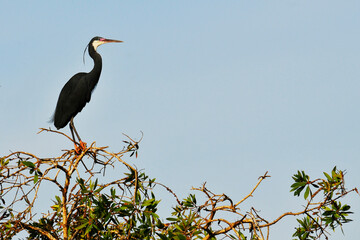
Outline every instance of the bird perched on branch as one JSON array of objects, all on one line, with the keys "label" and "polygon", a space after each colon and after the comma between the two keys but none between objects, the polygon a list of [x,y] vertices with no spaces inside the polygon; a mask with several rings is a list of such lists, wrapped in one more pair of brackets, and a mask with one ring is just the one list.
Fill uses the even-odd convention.
[{"label": "bird perched on branch", "polygon": [[[86,148],[86,143],[82,142],[80,137],[76,130],[73,120],[76,115],[81,112],[84,107],[91,99],[91,95],[99,80],[102,68],[102,59],[100,54],[96,51],[98,46],[106,43],[117,42],[122,42],[122,41],[103,38],[99,36],[92,38],[87,46],[89,55],[94,60],[94,68],[88,73],[81,72],[76,74],[65,84],[60,93],[54,114],[51,120],[57,129],[60,129],[64,127],[70,122],[69,124],[75,147],[75,151],[79,153]],[[74,131],[79,141],[79,143],[75,140]],[[86,47],[84,53],[85,55]]]}]

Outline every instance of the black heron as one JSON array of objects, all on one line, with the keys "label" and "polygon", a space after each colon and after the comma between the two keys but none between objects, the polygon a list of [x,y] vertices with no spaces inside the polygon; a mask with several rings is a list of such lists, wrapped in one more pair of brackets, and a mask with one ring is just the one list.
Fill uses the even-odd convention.
[{"label": "black heron", "polygon": [[[99,36],[92,38],[87,46],[89,55],[94,60],[94,68],[88,73],[81,72],[76,74],[65,84],[60,93],[53,118],[51,120],[57,129],[60,129],[64,127],[70,122],[69,124],[75,147],[75,151],[78,153],[86,148],[86,144],[82,142],[80,137],[76,130],[73,120],[76,115],[81,112],[84,107],[91,99],[91,95],[99,80],[102,68],[102,59],[100,54],[96,51],[98,46],[106,43],[117,42],[122,42],[122,41],[103,38]],[[79,142],[78,146],[74,134],[74,130]]]}]

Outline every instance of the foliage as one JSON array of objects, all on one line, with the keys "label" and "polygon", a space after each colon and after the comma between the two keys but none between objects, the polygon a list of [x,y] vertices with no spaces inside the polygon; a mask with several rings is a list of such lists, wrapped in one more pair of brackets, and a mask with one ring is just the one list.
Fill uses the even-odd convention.
[{"label": "foliage", "polygon": [[[304,171],[298,171],[293,177],[294,182],[290,188],[296,197],[303,196],[306,202],[303,210],[299,212],[286,212],[271,222],[259,215],[259,211],[252,207],[246,211],[240,209],[240,205],[249,199],[264,179],[271,177],[266,173],[260,177],[256,185],[242,200],[234,201],[224,194],[216,194],[209,190],[204,183],[200,188],[193,188],[194,193],[180,201],[176,194],[168,187],[145,174],[123,160],[126,156],[131,157],[138,157],[139,143],[129,137],[123,150],[117,153],[108,152],[106,147],[96,147],[94,143],[79,154],[72,150],[66,150],[61,156],[54,158],[40,158],[27,152],[15,152],[0,159],[0,239],[10,239],[23,230],[28,231],[28,239],[163,239],[185,240],[190,239],[239,239],[244,240],[269,239],[271,227],[286,216],[298,216],[298,226],[293,236],[296,239],[315,239],[328,238],[327,228],[334,230],[351,220],[348,216],[352,214],[349,205],[339,202],[348,194],[357,189],[345,190],[344,172],[335,168],[329,173],[324,173],[325,178],[312,180]],[[166,189],[173,197],[176,203],[170,216],[164,218],[157,214],[161,201],[155,197],[154,188]],[[34,212],[41,190],[50,186],[56,188],[59,194],[53,196],[53,204],[47,213],[40,215]],[[104,182],[101,174],[106,175],[107,168],[113,168],[118,172],[125,167],[125,173],[116,179]],[[65,135],[56,131],[41,129],[47,131]],[[93,163],[89,169],[91,159]]]},{"label": "foliage", "polygon": [[[300,225],[296,230],[292,237],[298,237],[298,239],[319,239],[323,234],[326,238],[326,229],[329,228],[334,231],[338,226],[342,229],[342,224],[353,221],[347,217],[354,212],[349,211],[351,207],[348,205],[344,205],[338,200],[348,193],[345,188],[344,172],[334,167],[330,174],[324,172],[325,179],[317,179],[310,181],[310,177],[306,175],[304,171],[299,172],[292,177],[295,183],[291,185],[291,190],[295,196],[299,196],[305,188],[303,198],[308,201],[305,210],[306,217],[297,220]],[[321,199],[315,198],[322,192]],[[357,192],[357,188],[352,190]],[[318,201],[314,203],[317,199]]]}]

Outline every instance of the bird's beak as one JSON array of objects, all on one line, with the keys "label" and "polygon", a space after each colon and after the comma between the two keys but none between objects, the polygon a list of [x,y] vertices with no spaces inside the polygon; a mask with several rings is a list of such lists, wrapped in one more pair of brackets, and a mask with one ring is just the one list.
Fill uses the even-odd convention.
[{"label": "bird's beak", "polygon": [[117,42],[122,42],[124,41],[110,39],[103,39],[102,41],[106,43]]}]

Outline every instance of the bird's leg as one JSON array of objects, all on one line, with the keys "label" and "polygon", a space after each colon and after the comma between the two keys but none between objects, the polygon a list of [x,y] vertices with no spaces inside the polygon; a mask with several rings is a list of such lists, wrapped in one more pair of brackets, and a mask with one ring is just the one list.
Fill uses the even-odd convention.
[{"label": "bird's leg", "polygon": [[76,140],[73,132],[73,128],[71,122],[69,125],[71,131],[72,137],[74,144],[76,144]]},{"label": "bird's leg", "polygon": [[[81,139],[78,133],[77,132],[73,122],[73,116],[70,121],[70,127],[72,131],[75,131],[75,133],[79,141],[81,141]],[[72,132],[73,138],[74,136]],[[74,139],[75,141],[75,138]]]},{"label": "bird's leg", "polygon": [[[69,126],[70,126],[70,128],[74,142],[75,148],[75,152],[78,154],[80,154],[82,150],[85,150],[86,148],[86,143],[81,141],[81,139],[78,133],[77,132],[73,122],[73,118],[71,118]],[[75,137],[73,131],[75,131],[75,133],[79,141],[79,146],[76,145],[77,143],[75,139]]]},{"label": "bird's leg", "polygon": [[81,152],[80,146],[79,148],[77,144],[78,144],[75,138],[72,124],[72,120],[69,125],[71,132],[74,144],[75,151],[78,156]]}]

